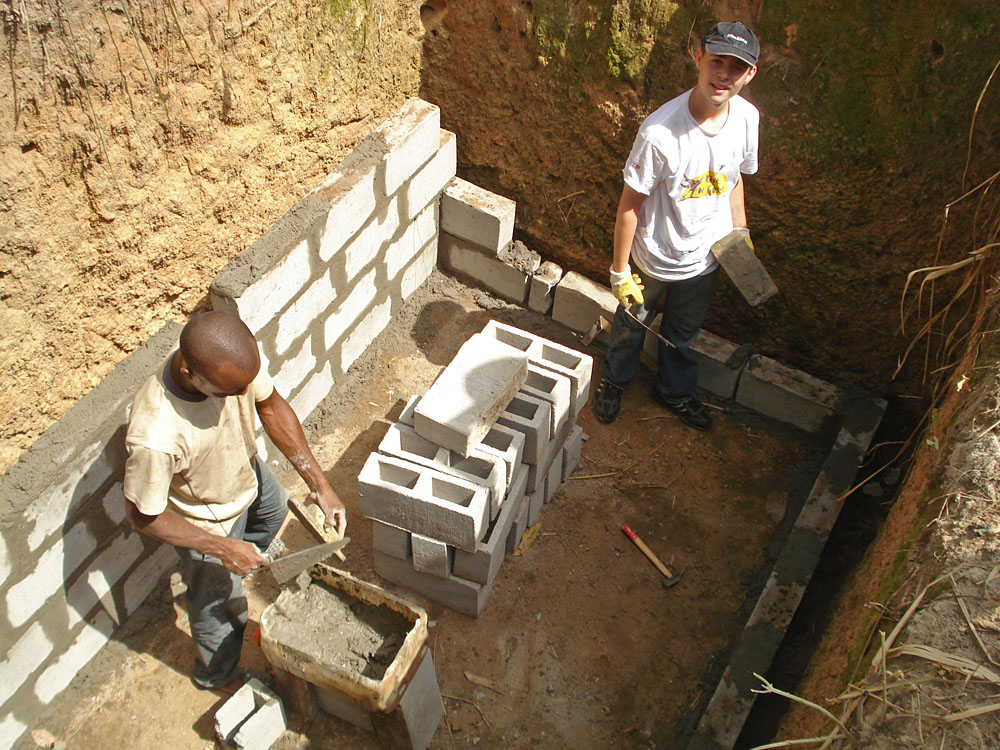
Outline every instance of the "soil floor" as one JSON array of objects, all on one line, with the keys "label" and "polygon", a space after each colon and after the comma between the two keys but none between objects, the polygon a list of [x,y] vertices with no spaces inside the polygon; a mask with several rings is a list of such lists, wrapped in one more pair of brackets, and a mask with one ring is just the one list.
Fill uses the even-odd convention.
[{"label": "soil floor", "polygon": [[[374,570],[370,523],[360,514],[356,475],[410,395],[424,392],[464,341],[493,317],[577,348],[575,336],[547,318],[507,305],[435,272],[329,397],[317,418],[306,424],[314,451],[348,508],[350,543],[344,570],[412,598],[427,610],[431,624],[429,639],[446,713],[430,747],[674,747],[685,738],[724,667],[728,645],[739,631],[770,569],[784,528],[807,492],[820,449],[719,409],[715,429],[706,433],[690,430],[647,398],[651,375],[647,371],[626,391],[622,416],[612,426],[597,423],[588,404],[578,419],[588,437],[578,469],[542,511],[540,532],[531,545],[505,561],[481,617],[472,619],[382,581]],[[67,690],[19,747],[166,747],[178,749],[214,747],[213,717],[225,697],[195,689],[189,678],[192,656],[181,586],[175,573]],[[377,748],[376,737],[322,714],[311,723],[294,714],[276,748]],[[263,571],[246,579],[251,621],[244,652],[244,665],[264,672],[269,665],[251,638],[261,611],[279,592],[270,575]],[[685,572],[680,584],[665,590],[660,574],[619,529],[627,522],[669,566]],[[312,543],[306,531],[293,518],[282,535],[291,551]],[[302,484],[287,471],[286,486],[302,497]],[[592,346],[596,370],[601,350]]]}]

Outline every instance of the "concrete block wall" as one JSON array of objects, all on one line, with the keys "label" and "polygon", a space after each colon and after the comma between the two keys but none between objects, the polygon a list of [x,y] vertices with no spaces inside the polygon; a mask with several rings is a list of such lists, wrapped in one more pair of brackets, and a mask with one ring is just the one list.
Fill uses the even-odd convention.
[{"label": "concrete block wall", "polygon": [[[370,455],[358,479],[362,512],[374,521],[373,541],[376,569],[383,578],[416,591],[470,617],[478,617],[486,603],[503,560],[517,545],[526,528],[537,521],[543,503],[550,499],[578,461],[583,434],[574,421],[587,397],[592,358],[531,333],[490,321],[482,333],[469,338],[474,347],[464,346],[423,397],[411,397],[397,424],[392,426],[377,451]],[[478,473],[456,472],[445,455],[461,456],[452,446],[439,446],[435,437],[451,443],[452,435],[483,435],[469,442],[466,436],[460,441],[471,457],[480,457],[485,469]],[[489,504],[485,523],[477,529],[468,519],[479,512],[478,498],[495,491],[497,479],[505,475],[508,461],[514,464],[502,501],[496,506]],[[495,381],[487,388],[468,388],[467,399],[481,403],[464,403],[460,409],[448,409],[455,401],[455,386],[436,388],[439,383],[456,384],[475,382],[475,374],[487,369]],[[466,481],[479,487],[481,493],[447,498],[438,487],[451,481]],[[462,355],[463,350],[477,354],[481,360]],[[509,367],[497,366],[496,361],[508,361]],[[435,418],[448,424],[444,431]],[[496,408],[498,397],[507,401]]]},{"label": "concrete block wall", "polygon": [[[236,311],[257,335],[278,388],[304,421],[409,296],[426,279],[437,263],[440,195],[455,177],[456,136],[440,129],[439,108],[416,98],[407,102],[264,235],[218,274],[209,290],[213,308]],[[176,566],[176,552],[133,531],[125,518],[125,500],[121,493],[126,409],[140,385],[175,347],[182,324],[171,322],[128,358],[47,431],[0,480],[0,704],[0,749],[12,746],[111,638],[120,624],[140,606],[162,576]],[[275,459],[270,445],[259,439],[264,458]]]}]

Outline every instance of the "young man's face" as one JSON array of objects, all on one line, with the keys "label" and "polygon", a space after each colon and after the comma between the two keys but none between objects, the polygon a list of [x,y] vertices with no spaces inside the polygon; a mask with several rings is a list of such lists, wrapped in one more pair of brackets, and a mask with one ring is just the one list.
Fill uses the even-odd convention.
[{"label": "young man's face", "polygon": [[737,95],[744,86],[751,81],[757,70],[756,66],[751,66],[736,57],[713,54],[699,48],[696,54],[696,61],[699,72],[697,87],[699,91],[711,105],[721,106]]}]

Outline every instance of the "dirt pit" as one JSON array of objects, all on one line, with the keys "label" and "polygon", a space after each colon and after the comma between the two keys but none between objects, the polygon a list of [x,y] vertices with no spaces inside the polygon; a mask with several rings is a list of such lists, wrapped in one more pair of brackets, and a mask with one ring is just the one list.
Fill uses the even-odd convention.
[{"label": "dirt pit", "polygon": [[[542,510],[535,540],[503,563],[481,617],[472,619],[381,580],[374,567],[370,523],[360,514],[356,475],[412,394],[423,394],[464,342],[493,318],[579,349],[578,338],[549,319],[502,302],[436,272],[408,302],[306,426],[315,453],[348,509],[350,543],[338,567],[417,603],[429,612],[429,642],[446,712],[430,747],[621,747],[666,748],[683,746],[726,665],[728,650],[743,626],[829,446],[816,446],[745,415],[716,410],[716,427],[706,434],[689,429],[649,399],[651,375],[646,371],[625,391],[622,416],[612,425],[598,424],[588,403],[578,420],[587,435],[578,469]],[[225,698],[195,688],[189,678],[193,658],[181,585],[164,582],[95,661],[81,673],[35,729],[35,737],[82,748],[110,745],[201,750],[213,746],[213,716]],[[313,723],[291,714],[289,730],[275,748],[378,748],[376,737],[322,713]],[[244,650],[244,665],[264,672],[269,666],[252,636],[261,613],[280,593],[271,575],[259,572],[245,580],[251,619]],[[685,573],[679,584],[665,590],[661,575],[620,530],[626,522],[670,568]],[[292,552],[316,541],[293,519],[282,536]],[[304,486],[285,465],[279,474],[291,492],[303,497]],[[603,350],[591,347],[597,374]]]},{"label": "dirt pit", "polygon": [[269,621],[271,638],[304,658],[308,663],[325,666],[347,676],[363,676],[379,681],[392,662],[412,625],[406,618],[386,607],[368,604],[317,581],[311,581],[305,572],[293,586],[284,589],[274,603]]}]

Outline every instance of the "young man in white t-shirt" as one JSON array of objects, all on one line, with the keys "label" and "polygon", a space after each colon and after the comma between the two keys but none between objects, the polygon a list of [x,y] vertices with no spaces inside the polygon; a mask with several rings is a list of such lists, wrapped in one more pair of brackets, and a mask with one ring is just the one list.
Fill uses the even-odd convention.
[{"label": "young man in white t-shirt", "polygon": [[719,266],[709,248],[734,229],[747,229],[742,175],[757,172],[759,112],[738,93],[753,79],[760,50],[757,38],[741,23],[719,23],[706,34],[695,57],[699,77],[694,88],[664,104],[642,123],[623,172],[625,183],[617,211],[610,285],[620,303],[614,319],[607,356],[602,365],[602,380],[595,394],[594,411],[600,422],[613,422],[620,414],[622,389],[636,376],[645,331],[635,320],[649,326],[655,316],[658,301],[665,300],[660,333],[673,344],[672,348],[659,341],[657,374],[652,394],[655,400],[677,414],[686,425],[705,431],[713,425],[710,411],[696,399],[697,367],[688,350],[700,327],[709,305]]}]

